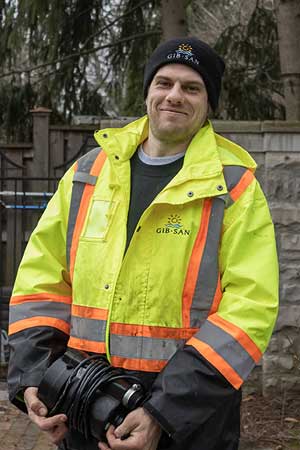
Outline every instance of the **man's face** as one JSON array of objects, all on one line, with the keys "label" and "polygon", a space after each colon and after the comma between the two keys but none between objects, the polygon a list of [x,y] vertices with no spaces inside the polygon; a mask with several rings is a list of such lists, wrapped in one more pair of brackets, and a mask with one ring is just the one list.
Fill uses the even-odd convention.
[{"label": "man's face", "polygon": [[208,111],[208,98],[206,88],[202,78],[199,73],[187,66],[182,64],[167,64],[157,71],[150,85],[146,101],[147,111],[149,117],[150,131],[155,138],[163,142],[176,143],[180,143],[189,142],[206,120]]}]

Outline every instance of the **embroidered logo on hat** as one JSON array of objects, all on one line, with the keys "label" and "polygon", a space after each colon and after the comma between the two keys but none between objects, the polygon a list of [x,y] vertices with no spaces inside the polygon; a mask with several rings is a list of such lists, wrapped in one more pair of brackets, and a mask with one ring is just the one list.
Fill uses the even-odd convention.
[{"label": "embroidered logo on hat", "polygon": [[177,51],[178,51],[182,53],[186,54],[186,53],[192,56],[193,54],[192,55],[192,50],[193,50],[191,45],[187,44],[180,44]]},{"label": "embroidered logo on hat", "polygon": [[183,59],[190,62],[195,64],[198,65],[200,64],[198,59],[197,59],[192,51],[193,49],[191,45],[187,44],[180,44],[175,52],[170,53],[167,55],[167,59],[171,60],[178,59],[176,60],[181,60]]}]

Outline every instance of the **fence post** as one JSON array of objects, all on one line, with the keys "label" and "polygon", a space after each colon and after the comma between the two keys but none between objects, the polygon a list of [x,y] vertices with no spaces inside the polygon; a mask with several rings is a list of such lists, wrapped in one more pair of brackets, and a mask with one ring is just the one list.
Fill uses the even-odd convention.
[{"label": "fence post", "polygon": [[[28,163],[26,167],[26,176],[30,178],[40,178],[40,180],[30,180],[23,185],[25,190],[32,192],[47,192],[49,189],[49,162],[50,158],[49,127],[51,110],[43,107],[38,107],[30,111],[33,118],[33,158]],[[27,216],[26,221],[26,231],[32,231],[36,225],[37,222],[40,217],[40,211],[32,211],[30,217]]]},{"label": "fence post", "polygon": [[[33,148],[34,154],[32,164],[28,168],[28,176],[33,177],[42,177],[46,178],[49,177],[49,161],[50,157],[49,152],[49,123],[51,111],[50,109],[42,107],[38,107],[30,111],[33,117]],[[48,182],[41,182],[35,183],[35,189],[46,190]]]}]

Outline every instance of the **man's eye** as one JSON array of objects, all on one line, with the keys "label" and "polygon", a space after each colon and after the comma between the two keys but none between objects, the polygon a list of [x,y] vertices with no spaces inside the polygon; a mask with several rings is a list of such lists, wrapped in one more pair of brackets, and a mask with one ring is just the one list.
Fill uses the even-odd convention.
[{"label": "man's eye", "polygon": [[187,86],[186,89],[187,91],[192,93],[199,92],[199,87],[197,86]]},{"label": "man's eye", "polygon": [[163,87],[169,87],[170,85],[171,84],[167,81],[165,81],[161,80],[157,82],[157,85]]}]

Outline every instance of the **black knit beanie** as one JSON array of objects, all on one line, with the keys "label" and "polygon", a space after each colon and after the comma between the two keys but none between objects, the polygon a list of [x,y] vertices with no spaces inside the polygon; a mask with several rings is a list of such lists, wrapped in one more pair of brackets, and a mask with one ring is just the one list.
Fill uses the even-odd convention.
[{"label": "black knit beanie", "polygon": [[199,39],[193,37],[183,38],[170,39],[158,46],[151,56],[145,68],[144,77],[144,98],[147,98],[148,89],[155,74],[159,68],[167,64],[173,63],[182,64],[189,66],[200,74],[205,84],[208,95],[208,100],[210,105],[213,110],[217,108],[221,87],[221,81],[225,66],[224,62],[218,54],[208,45]]}]

